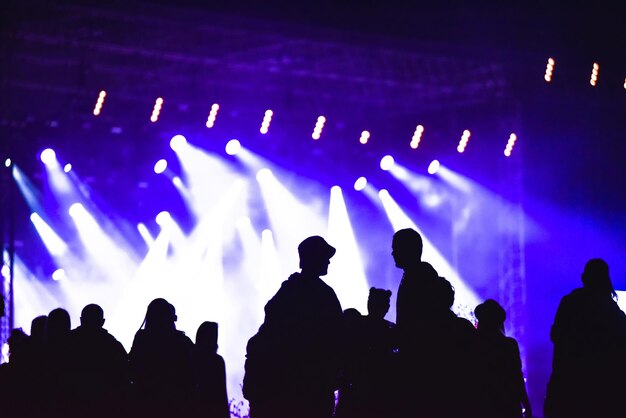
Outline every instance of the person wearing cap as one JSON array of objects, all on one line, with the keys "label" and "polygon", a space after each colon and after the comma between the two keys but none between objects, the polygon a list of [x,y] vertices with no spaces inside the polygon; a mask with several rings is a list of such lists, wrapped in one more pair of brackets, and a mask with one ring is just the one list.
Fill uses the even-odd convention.
[{"label": "person wearing cap", "polygon": [[622,377],[626,371],[624,364],[624,353],[626,353],[626,316],[615,302],[616,296],[610,276],[608,264],[603,259],[595,258],[587,262],[581,277],[583,286],[574,290],[561,299],[551,330],[550,336],[553,343],[553,365],[544,403],[544,415],[549,418],[567,417],[571,418],[597,416],[608,417],[624,417],[623,409],[619,408],[618,398],[626,392],[626,384]]},{"label": "person wearing cap", "polygon": [[265,306],[265,319],[258,333],[248,342],[243,391],[245,396],[250,402],[250,418],[310,417],[315,418],[332,418],[334,406],[334,392],[337,386],[339,331],[342,315],[342,308],[334,290],[319,278],[327,274],[329,263],[336,250],[319,235],[305,238],[298,247],[301,271],[292,274]]}]

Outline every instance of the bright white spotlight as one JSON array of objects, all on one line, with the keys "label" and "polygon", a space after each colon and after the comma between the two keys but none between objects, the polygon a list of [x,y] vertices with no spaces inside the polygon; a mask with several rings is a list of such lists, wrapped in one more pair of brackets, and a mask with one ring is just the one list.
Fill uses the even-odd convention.
[{"label": "bright white spotlight", "polygon": [[439,170],[440,166],[440,162],[437,160],[433,160],[429,165],[427,170],[429,174],[434,175]]},{"label": "bright white spotlight", "polygon": [[389,193],[386,189],[381,189],[378,193],[380,198],[381,197],[385,198],[391,195]]},{"label": "bright white spotlight", "polygon": [[341,193],[341,187],[337,185],[331,187],[331,193]]},{"label": "bright white spotlight", "polygon": [[75,203],[71,205],[69,209],[69,214],[72,218],[76,218],[74,217],[79,216],[80,213],[85,211],[85,209],[81,203]]},{"label": "bright white spotlight", "polygon": [[354,185],[354,189],[357,191],[360,191],[364,189],[367,184],[367,179],[364,177],[360,177],[355,181]]},{"label": "bright white spotlight", "polygon": [[8,265],[3,265],[0,271],[1,276],[6,279],[8,279],[10,274],[10,269]]},{"label": "bright white spotlight", "polygon": [[168,165],[166,160],[165,159],[161,159],[157,161],[154,166],[154,171],[156,174],[160,174],[164,172],[166,170],[167,166]]},{"label": "bright white spotlight", "polygon": [[177,187],[183,187],[183,183],[181,178],[177,176],[176,176],[172,178],[172,183]]},{"label": "bright white spotlight", "polygon": [[170,141],[170,148],[176,152],[180,151],[187,143],[187,139],[182,135],[175,135]]},{"label": "bright white spotlight", "polygon": [[72,165],[68,163],[64,166],[63,170],[65,173],[69,173],[71,171],[72,167]]},{"label": "bright white spotlight", "polygon": [[11,166],[12,162],[13,161],[9,158],[8,157],[5,161],[5,167],[7,167],[7,168]]},{"label": "bright white spotlight", "polygon": [[62,280],[66,278],[66,274],[64,269],[60,268],[59,268],[52,273],[52,279],[56,281],[58,281]]},{"label": "bright white spotlight", "polygon": [[49,148],[47,148],[41,152],[40,158],[42,162],[46,165],[49,165],[53,163],[56,159],[56,155],[55,151]]},{"label": "bright white spotlight", "polygon": [[272,175],[272,171],[267,168],[263,168],[258,171],[256,177],[258,182],[263,182],[268,180]]},{"label": "bright white spotlight", "polygon": [[161,211],[156,217],[156,222],[159,226],[164,227],[168,222],[172,220],[170,213],[166,211]]},{"label": "bright white spotlight", "polygon": [[385,155],[381,160],[380,164],[380,168],[385,171],[389,170],[394,166],[395,162],[392,156],[388,155]]},{"label": "bright white spotlight", "polygon": [[240,151],[241,147],[241,146],[240,142],[236,139],[231,139],[233,140],[228,141],[227,146],[226,144],[225,150],[228,155],[235,155]]}]

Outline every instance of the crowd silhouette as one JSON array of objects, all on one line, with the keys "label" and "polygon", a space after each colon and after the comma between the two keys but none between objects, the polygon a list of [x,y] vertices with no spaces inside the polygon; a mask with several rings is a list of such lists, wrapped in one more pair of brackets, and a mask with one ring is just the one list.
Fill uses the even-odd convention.
[{"label": "crowd silhouette", "polygon": [[[393,234],[392,256],[396,266],[403,272],[396,299],[396,324],[386,319],[393,291],[371,287],[365,315],[353,308],[343,310],[333,289],[320,278],[326,274],[336,249],[320,236],[308,237],[298,247],[301,271],[293,273],[266,304],[264,322],[247,343],[242,391],[250,406],[249,418],[303,417],[308,418],[459,418],[517,418],[533,416],[525,385],[517,340],[505,335],[506,312],[496,300],[489,299],[475,307],[476,326],[452,312],[455,294],[453,286],[422,258],[422,238],[414,229],[402,229]],[[2,417],[204,417],[226,418],[230,416],[224,359],[218,354],[218,323],[206,321],[198,327],[195,343],[176,327],[176,307],[159,297],[148,304],[145,317],[128,354],[120,342],[104,328],[105,318],[102,307],[89,303],[81,312],[80,325],[72,330],[69,313],[60,307],[33,319],[29,336],[22,329],[14,329],[9,337],[10,361],[0,366],[0,410]],[[582,276],[583,286],[561,299],[550,336],[554,345],[553,369],[543,407],[546,418],[621,417],[616,401],[626,388],[622,377],[626,367],[620,356],[626,352],[626,315],[619,309],[606,262],[595,258],[586,263]]]}]

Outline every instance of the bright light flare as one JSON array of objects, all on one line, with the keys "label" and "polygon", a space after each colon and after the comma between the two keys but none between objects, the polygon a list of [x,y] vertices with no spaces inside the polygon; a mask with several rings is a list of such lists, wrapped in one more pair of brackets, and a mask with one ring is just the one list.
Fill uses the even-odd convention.
[{"label": "bright light flare", "polygon": [[369,140],[370,136],[370,132],[366,130],[362,131],[362,132],[359,140],[361,144],[367,144]]},{"label": "bright light flare", "polygon": [[214,127],[215,121],[220,107],[218,103],[214,103],[211,107],[206,123],[206,128],[210,128]]},{"label": "bright light flare", "polygon": [[366,187],[367,183],[367,179],[364,177],[360,177],[355,181],[354,185],[354,189],[357,191],[360,191],[364,189]]},{"label": "bright light flare", "polygon": [[4,164],[7,168],[11,166],[12,162],[11,158],[8,158],[6,159]]},{"label": "bright light flare", "polygon": [[187,140],[184,136],[179,134],[171,138],[170,143],[170,147],[173,151],[178,152],[187,144]]},{"label": "bright light flare", "polygon": [[471,133],[469,130],[464,130],[463,134],[459,143],[457,150],[460,154],[464,152],[470,137]]},{"label": "bright light flare", "polygon": [[267,111],[266,109],[264,116],[260,130],[260,133],[265,134],[269,133],[268,132],[271,121],[272,120],[273,112],[272,110],[268,109]]},{"label": "bright light flare", "polygon": [[54,163],[56,160],[56,155],[55,151],[50,148],[46,148],[48,149],[45,149],[41,152],[40,157],[41,161],[46,165],[50,165]]},{"label": "bright light flare", "polygon": [[594,62],[592,67],[592,71],[590,79],[590,84],[594,87],[596,86],[598,79],[599,72],[599,68],[600,68],[598,63]]},{"label": "bright light flare", "polygon": [[139,233],[144,240],[148,247],[154,242],[154,238],[151,235],[145,224],[141,223],[140,223],[138,224],[137,225],[137,229]]},{"label": "bright light flare", "polygon": [[429,164],[428,169],[428,173],[432,175],[436,174],[438,171],[440,167],[440,163],[438,160],[434,160]]},{"label": "bright light flare", "polygon": [[320,115],[317,119],[317,121],[312,134],[312,138],[315,140],[319,140],[326,121],[326,118],[322,115]]},{"label": "bright light flare", "polygon": [[154,123],[158,120],[164,101],[163,98],[159,97],[155,100],[155,102],[150,120]]},{"label": "bright light flare", "polygon": [[517,140],[517,137],[515,133],[511,133],[504,151],[504,155],[507,157],[510,157],[514,146]]},{"label": "bright light flare", "polygon": [[420,124],[419,126],[418,124],[415,130],[410,144],[411,148],[416,149],[417,149],[421,141],[421,138],[424,131],[424,127]]},{"label": "bright light flare", "polygon": [[168,164],[166,160],[165,159],[161,159],[157,161],[154,166],[154,171],[156,174],[160,174],[164,172],[167,168]]},{"label": "bright light flare", "polygon": [[60,281],[66,279],[66,273],[64,269],[63,268],[59,268],[52,273],[52,279],[56,281]]},{"label": "bright light flare", "polygon": [[72,169],[72,166],[69,162],[67,165],[66,163],[63,169],[63,170],[65,173],[69,173]]},{"label": "bright light flare", "polygon": [[241,146],[240,142],[236,139],[231,139],[226,145],[225,150],[228,155],[235,155],[241,150]]},{"label": "bright light flare", "polygon": [[93,115],[95,116],[99,116],[106,96],[106,91],[102,90],[99,94],[98,98],[93,111]]},{"label": "bright light flare", "polygon": [[170,222],[172,221],[172,218],[169,212],[165,211],[163,211],[158,214],[157,215],[155,219],[157,224],[163,228]]},{"label": "bright light flare", "polygon": [[385,171],[392,169],[395,164],[395,161],[393,157],[389,155],[385,155],[381,160],[380,163],[380,168]]},{"label": "bright light flare", "polygon": [[549,83],[552,79],[555,63],[554,59],[553,58],[549,58],[547,63],[545,72],[544,76],[544,80]]},{"label": "bright light flare", "polygon": [[266,168],[263,168],[258,171],[256,175],[256,178],[259,183],[262,183],[272,178],[273,174],[270,169]]}]

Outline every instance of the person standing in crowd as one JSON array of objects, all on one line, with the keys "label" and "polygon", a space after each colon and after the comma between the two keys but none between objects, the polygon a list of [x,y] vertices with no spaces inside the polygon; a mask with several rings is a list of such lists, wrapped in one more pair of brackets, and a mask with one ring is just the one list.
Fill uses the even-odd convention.
[{"label": "person standing in crowd", "polygon": [[265,306],[265,319],[257,334],[248,341],[243,391],[245,396],[250,402],[250,418],[280,418],[284,417],[329,418],[333,416],[334,402],[334,392],[337,388],[337,379],[339,363],[339,333],[342,317],[342,309],[335,293],[320,277],[326,275],[330,261],[336,250],[320,236],[311,236],[302,241],[298,248],[301,272],[293,273]]},{"label": "person standing in crowd", "polygon": [[552,373],[548,383],[544,408],[544,415],[549,418],[578,418],[595,416],[604,418],[623,417],[624,413],[619,401],[626,391],[624,357],[626,350],[626,315],[620,309],[615,301],[616,296],[610,276],[608,264],[603,259],[595,258],[587,261],[582,274],[582,287],[575,289],[561,299],[550,334],[554,349],[553,354]]},{"label": "person standing in crowd", "polygon": [[194,348],[194,367],[196,375],[196,417],[219,418],[229,418],[230,414],[229,407],[226,384],[226,375],[224,359],[217,353],[218,345],[218,324],[214,322],[205,321],[199,327],[196,334],[196,340]]},{"label": "person standing in crowd", "polygon": [[504,328],[504,323],[506,319],[506,312],[498,302],[491,298],[476,307],[474,311],[478,321],[477,330],[477,362],[479,373],[477,374],[479,390],[481,413],[481,417],[488,418],[532,418],[532,409],[528,397],[522,371],[522,366],[518,344],[516,340],[505,335]]}]

